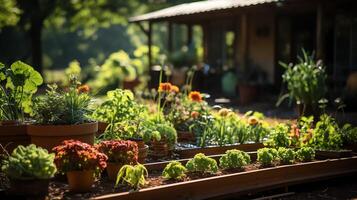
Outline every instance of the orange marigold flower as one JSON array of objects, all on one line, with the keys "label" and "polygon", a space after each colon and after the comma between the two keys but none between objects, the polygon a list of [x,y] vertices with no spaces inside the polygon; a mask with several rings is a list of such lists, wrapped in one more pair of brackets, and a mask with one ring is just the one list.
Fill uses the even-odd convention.
[{"label": "orange marigold flower", "polygon": [[82,85],[78,87],[77,90],[78,93],[88,93],[90,91],[90,87],[87,85]]},{"label": "orange marigold flower", "polygon": [[226,108],[223,108],[219,110],[218,114],[222,117],[226,117],[231,111],[230,110]]},{"label": "orange marigold flower", "polygon": [[200,112],[194,111],[191,113],[191,117],[194,119],[198,118],[200,114],[198,113]]},{"label": "orange marigold flower", "polygon": [[179,89],[176,85],[172,85],[171,88],[171,92],[178,93],[179,93]]},{"label": "orange marigold flower", "polygon": [[164,83],[160,83],[158,90],[160,92],[170,92],[172,87],[172,84],[168,82]]},{"label": "orange marigold flower", "polygon": [[200,102],[202,101],[202,96],[200,92],[196,91],[192,91],[191,93],[190,91],[189,98],[189,99],[193,101]]},{"label": "orange marigold flower", "polygon": [[251,125],[255,125],[259,123],[259,120],[254,116],[250,116],[248,119],[248,124]]}]

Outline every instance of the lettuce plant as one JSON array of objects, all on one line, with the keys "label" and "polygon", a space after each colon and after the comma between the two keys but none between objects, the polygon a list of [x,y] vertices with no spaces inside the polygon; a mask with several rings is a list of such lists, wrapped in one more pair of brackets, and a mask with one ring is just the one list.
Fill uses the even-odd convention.
[{"label": "lettuce plant", "polygon": [[213,159],[206,156],[202,153],[198,153],[190,160],[186,163],[186,167],[190,172],[207,173],[216,173],[218,170],[218,166],[216,160]]},{"label": "lettuce plant", "polygon": [[281,123],[276,126],[277,127],[272,128],[271,132],[268,139],[265,144],[269,146],[277,148],[280,147],[289,147],[290,145],[290,138],[289,136],[290,128],[288,125]]},{"label": "lettuce plant", "polygon": [[303,162],[308,162],[314,159],[315,157],[315,150],[311,147],[304,147],[300,148],[300,149],[296,151],[296,155],[297,159]]},{"label": "lettuce plant", "polygon": [[285,164],[290,164],[294,163],[296,155],[293,149],[281,147],[278,150],[278,155],[280,162],[280,163]]},{"label": "lettuce plant", "polygon": [[162,176],[167,179],[173,179],[180,180],[186,176],[185,174],[187,170],[185,166],[183,166],[180,162],[176,161],[172,161],[168,164],[167,164],[162,173]]},{"label": "lettuce plant", "polygon": [[145,185],[146,182],[145,177],[149,176],[148,175],[148,172],[144,165],[138,164],[134,166],[130,165],[125,165],[120,169],[118,173],[117,178],[115,185],[115,187],[117,187],[119,183],[126,184],[135,189],[136,190]]},{"label": "lettuce plant", "polygon": [[313,131],[312,144],[316,149],[327,150],[340,150],[343,145],[343,143],[341,131],[337,123],[334,118],[325,114],[320,116],[320,120],[316,123],[316,127]]},{"label": "lettuce plant", "polygon": [[240,169],[244,166],[249,164],[251,161],[250,156],[245,152],[238,150],[234,149],[232,150],[227,150],[225,154],[221,157],[219,161],[220,163],[220,167],[224,169]]},{"label": "lettuce plant", "polygon": [[4,166],[3,164],[2,169],[7,175],[7,176],[13,179],[47,179],[52,178],[55,174],[57,170],[54,161],[55,155],[51,153],[50,155],[47,150],[40,147],[37,147],[33,144],[26,147],[20,145],[14,149],[11,155],[4,162]]},{"label": "lettuce plant", "polygon": [[278,159],[278,153],[276,149],[270,148],[262,148],[257,151],[257,161],[261,163],[263,167],[268,167],[272,165],[274,161],[277,161]]}]

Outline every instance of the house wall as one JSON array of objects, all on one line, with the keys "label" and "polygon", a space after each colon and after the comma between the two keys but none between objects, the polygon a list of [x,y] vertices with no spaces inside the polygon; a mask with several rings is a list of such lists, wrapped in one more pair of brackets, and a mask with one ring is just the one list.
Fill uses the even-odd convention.
[{"label": "house wall", "polygon": [[272,84],[274,83],[275,54],[275,17],[272,11],[265,13],[259,13],[249,14],[247,19],[248,23],[248,67],[255,66],[259,67],[261,69],[266,73],[267,77],[267,81]]}]

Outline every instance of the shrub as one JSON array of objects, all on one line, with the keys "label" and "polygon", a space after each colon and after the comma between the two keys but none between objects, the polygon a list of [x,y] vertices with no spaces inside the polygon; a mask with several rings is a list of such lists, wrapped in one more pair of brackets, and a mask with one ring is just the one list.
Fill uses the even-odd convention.
[{"label": "shrub", "polygon": [[109,141],[103,141],[97,145],[96,146],[97,149],[101,152],[108,156],[108,162],[110,162],[119,163],[123,165],[126,164],[135,164],[137,163],[138,155],[138,148],[137,143],[132,141],[118,140],[111,140]]},{"label": "shrub", "polygon": [[276,162],[278,154],[276,149],[268,148],[262,148],[257,151],[257,161],[259,161],[262,165],[264,167],[268,167],[272,165],[275,160]]},{"label": "shrub", "polygon": [[290,129],[288,125],[281,123],[272,129],[267,142],[266,141],[266,145],[277,148],[280,147],[289,147],[290,143],[290,140],[289,135]]},{"label": "shrub", "polygon": [[7,175],[7,176],[13,179],[29,179],[33,178],[38,179],[48,179],[53,177],[56,172],[56,167],[54,163],[54,154],[50,154],[44,149],[40,147],[36,147],[34,144],[25,147],[21,145],[14,149],[12,153],[8,158],[8,159],[4,161],[4,166],[3,164],[2,169]]},{"label": "shrub", "polygon": [[303,147],[299,149],[296,153],[297,158],[301,161],[304,162],[308,162],[314,159],[315,155],[315,150],[313,148],[309,147]]},{"label": "shrub", "polygon": [[146,182],[145,177],[148,176],[148,172],[144,165],[138,164],[134,166],[129,165],[125,165],[120,169],[118,173],[117,178],[115,185],[116,188],[119,183],[125,184],[124,183],[135,189],[135,190],[140,188],[140,186],[144,186]]},{"label": "shrub", "polygon": [[98,172],[102,171],[106,166],[107,157],[105,154],[101,153],[94,147],[86,143],[81,142],[76,140],[64,140],[60,146],[52,148],[56,155],[54,161],[58,169],[63,173],[71,171],[94,170]]},{"label": "shrub", "polygon": [[316,149],[329,150],[339,150],[343,145],[343,143],[341,131],[339,127],[334,118],[331,117],[325,114],[320,116],[320,120],[316,123],[316,127],[313,131],[312,144]]},{"label": "shrub", "polygon": [[187,171],[186,167],[181,164],[180,162],[176,161],[172,161],[168,164],[167,164],[162,173],[162,176],[165,178],[170,179],[174,179],[179,180],[186,176],[185,173]]},{"label": "shrub", "polygon": [[294,151],[295,150],[293,150],[289,148],[280,147],[278,150],[278,155],[279,159],[282,164],[291,164],[295,161],[295,157],[296,155]]},{"label": "shrub", "polygon": [[198,153],[190,160],[186,163],[186,167],[190,172],[207,173],[216,173],[218,170],[217,162],[213,159],[206,156],[202,153]]},{"label": "shrub", "polygon": [[232,150],[227,150],[225,154],[220,158],[220,167],[224,169],[240,169],[244,166],[249,164],[251,161],[250,156],[245,152],[238,150],[234,149]]}]

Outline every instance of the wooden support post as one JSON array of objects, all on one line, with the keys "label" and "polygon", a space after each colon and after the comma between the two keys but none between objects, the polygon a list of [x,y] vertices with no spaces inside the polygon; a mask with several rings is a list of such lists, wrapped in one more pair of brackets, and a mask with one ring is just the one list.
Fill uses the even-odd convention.
[{"label": "wooden support post", "polygon": [[317,26],[316,35],[316,55],[317,59],[323,59],[324,51],[324,38],[323,21],[323,8],[322,3],[320,3],[317,5],[316,22]]},{"label": "wooden support post", "polygon": [[149,25],[147,33],[148,39],[148,55],[149,69],[151,69],[152,65],[152,48],[151,50],[152,42],[152,22],[149,22]]},{"label": "wooden support post", "polygon": [[192,42],[192,35],[193,31],[192,26],[191,24],[187,24],[187,46],[191,46],[190,45]]},{"label": "wooden support post", "polygon": [[172,53],[173,51],[173,24],[170,22],[168,22],[168,42],[167,40],[168,44],[167,43],[168,47],[167,45],[168,48],[168,52]]},{"label": "wooden support post", "polygon": [[241,15],[240,32],[240,41],[239,39],[240,44],[239,54],[240,66],[241,70],[245,70],[247,68],[248,56],[248,46],[249,42],[248,33],[248,17],[246,13],[244,13]]}]

